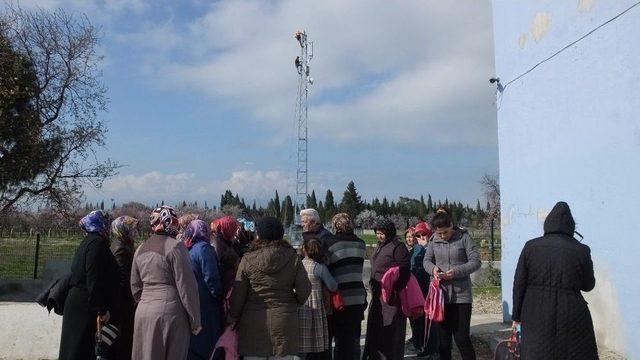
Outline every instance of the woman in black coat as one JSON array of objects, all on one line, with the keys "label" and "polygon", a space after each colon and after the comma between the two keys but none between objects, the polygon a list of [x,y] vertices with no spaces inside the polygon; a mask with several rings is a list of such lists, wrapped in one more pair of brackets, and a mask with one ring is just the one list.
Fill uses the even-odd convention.
[{"label": "woman in black coat", "polygon": [[134,321],[136,304],[131,291],[130,281],[132,264],[135,250],[134,247],[134,239],[136,235],[139,221],[135,218],[128,216],[120,216],[113,221],[111,227],[111,232],[113,239],[111,245],[111,250],[114,256],[119,269],[119,289],[117,293],[117,298],[119,312],[113,317],[113,321],[119,326],[120,332],[118,339],[114,345],[112,355],[114,359],[123,360],[131,360],[132,350]]},{"label": "woman in black coat", "polygon": [[114,300],[118,287],[118,271],[116,262],[109,248],[108,237],[108,223],[107,216],[100,211],[92,211],[80,221],[80,226],[88,233],[77,249],[71,265],[70,289],[64,305],[62,332],[59,353],[59,360],[83,360],[96,358],[94,347],[97,315],[105,322],[109,321],[110,316],[115,307]]},{"label": "woman in black coat", "polygon": [[546,218],[544,225],[544,236],[528,241],[525,245],[520,256],[515,274],[513,290],[513,307],[512,318],[515,326],[520,325],[522,337],[521,356],[522,360],[553,359],[569,360],[574,359],[586,360],[598,359],[596,341],[590,311],[580,291],[591,291],[596,286],[589,247],[579,242],[574,238],[575,224],[568,205],[564,202],[558,202]]},{"label": "woman in black coat", "polygon": [[[364,360],[402,359],[404,355],[406,328],[406,318],[402,312],[399,304],[397,293],[406,286],[410,276],[410,255],[406,245],[397,238],[395,225],[390,220],[384,219],[377,225],[375,230],[378,241],[378,246],[371,259],[371,277],[370,281],[371,299],[367,321],[366,337],[363,355]],[[394,286],[395,293],[392,297],[392,306],[382,301],[382,292],[381,279],[389,269],[396,266],[400,268],[400,276]]]}]

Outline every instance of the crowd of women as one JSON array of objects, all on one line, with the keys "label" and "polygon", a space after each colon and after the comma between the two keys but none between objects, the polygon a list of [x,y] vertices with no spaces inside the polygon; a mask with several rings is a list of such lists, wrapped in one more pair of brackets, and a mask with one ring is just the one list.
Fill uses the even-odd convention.
[{"label": "crowd of women", "polygon": [[[135,250],[133,242],[139,220],[123,215],[111,221],[103,211],[93,211],[80,220],[80,225],[87,233],[72,260],[69,292],[64,303],[63,322],[59,359],[96,359],[96,342],[104,338],[109,345],[103,359],[299,359],[403,359],[406,345],[415,349],[419,357],[450,360],[453,337],[463,359],[476,359],[470,336],[472,299],[470,274],[481,267],[480,256],[468,231],[455,226],[446,209],[439,210],[428,223],[422,221],[405,233],[405,243],[399,238],[394,223],[384,219],[374,228],[378,243],[371,257],[370,304],[363,280],[363,268],[366,252],[365,243],[355,235],[352,219],[345,213],[336,214],[331,221],[332,233],[324,227],[315,209],[301,210],[304,242],[298,252],[284,238],[284,228],[276,218],[266,217],[254,222],[229,216],[207,223],[192,214],[177,215],[171,207],[163,206],[150,213],[152,235]],[[428,295],[430,281],[437,279],[444,293],[444,320],[437,324],[426,322],[424,316],[410,319],[412,334],[409,344],[405,344],[407,319],[399,295],[414,277],[423,296]],[[525,308],[534,290],[527,290],[527,262],[521,258],[514,288],[514,319],[535,323]],[[392,285],[391,295],[383,296],[386,274],[393,270],[399,274]],[[365,344],[361,354],[361,324],[368,307]],[[528,257],[533,258],[534,248],[525,247]],[[579,289],[593,287],[590,280]]]}]

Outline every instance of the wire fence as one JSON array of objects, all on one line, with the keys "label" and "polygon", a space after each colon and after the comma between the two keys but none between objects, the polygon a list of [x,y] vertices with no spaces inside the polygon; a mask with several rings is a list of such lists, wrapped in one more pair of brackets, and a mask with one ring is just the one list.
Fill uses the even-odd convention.
[{"label": "wire fence", "polygon": [[[42,233],[34,231],[15,231],[11,229],[0,229],[0,280],[18,280],[37,279],[43,277],[47,262],[54,261],[71,262],[77,248],[85,236],[84,232],[73,230],[48,229]],[[501,261],[501,244],[499,231],[469,228],[468,230],[478,247],[483,261]],[[369,246],[378,243],[374,234],[359,233],[358,235],[366,241]],[[143,233],[135,240],[137,246],[151,234]],[[367,259],[373,254],[374,247],[368,246]]]},{"label": "wire fence", "polygon": [[[0,280],[20,280],[37,279],[41,278],[46,270],[46,263],[52,261],[58,261],[65,262],[70,264],[72,260],[76,250],[84,237],[84,233],[70,234],[66,237],[66,232],[51,234],[56,236],[45,236],[39,233],[14,233],[12,237],[0,237]],[[136,239],[136,244],[141,243],[148,236],[147,234]]]}]

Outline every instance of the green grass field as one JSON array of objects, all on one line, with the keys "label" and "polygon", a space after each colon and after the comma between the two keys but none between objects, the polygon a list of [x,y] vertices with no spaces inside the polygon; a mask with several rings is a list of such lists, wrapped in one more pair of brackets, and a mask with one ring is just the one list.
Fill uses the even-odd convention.
[{"label": "green grass field", "polygon": [[[6,280],[29,279],[33,278],[35,263],[36,241],[35,236],[26,237],[16,238],[0,238],[0,279]],[[38,262],[38,277],[42,276],[45,263],[50,260],[71,260],[76,248],[82,239],[79,235],[75,236],[71,235],[69,238],[61,237],[43,237],[40,243]],[[491,258],[488,246],[487,232],[475,229],[469,229],[472,237],[477,243],[481,253],[482,260],[490,260]],[[358,236],[364,240],[367,245],[373,245],[377,244],[377,237],[373,234],[362,234]],[[495,260],[500,260],[500,248],[499,244],[500,234],[496,233],[496,248],[494,252],[494,256]],[[368,257],[372,254],[373,248],[369,248],[368,253]],[[138,240],[142,241],[143,237]]]},{"label": "green grass field", "polygon": [[499,286],[481,286],[475,287],[475,285],[473,289],[474,295],[485,295],[493,297],[500,297],[501,295],[501,287]]},{"label": "green grass field", "polygon": [[[36,238],[23,238],[21,239],[0,239],[0,279],[7,280],[29,279],[33,278],[35,268],[36,242]],[[53,260],[70,260],[80,242],[78,238],[65,239],[57,238],[46,239],[41,240],[38,255],[38,277],[42,276],[46,261]]]}]

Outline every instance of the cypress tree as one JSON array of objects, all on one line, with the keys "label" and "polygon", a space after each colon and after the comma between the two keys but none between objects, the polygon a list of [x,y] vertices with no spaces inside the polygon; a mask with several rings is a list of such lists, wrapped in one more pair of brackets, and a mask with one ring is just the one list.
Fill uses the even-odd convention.
[{"label": "cypress tree", "polygon": [[362,209],[363,208],[363,204],[353,181],[350,181],[348,185],[346,190],[343,195],[343,198],[340,204],[340,211],[348,214],[353,220],[357,216]]},{"label": "cypress tree", "polygon": [[325,216],[328,218],[332,218],[337,212],[337,208],[332,191],[328,189],[325,196],[324,206],[325,210]]},{"label": "cypress tree", "polygon": [[315,189],[314,191],[313,189],[311,195],[308,195],[306,201],[306,208],[310,208],[318,210],[317,209],[318,205],[315,193]]},{"label": "cypress tree", "polygon": [[280,219],[281,219],[280,196],[279,198],[279,195],[277,189],[275,192],[275,196],[273,200],[273,213],[275,218]]}]

